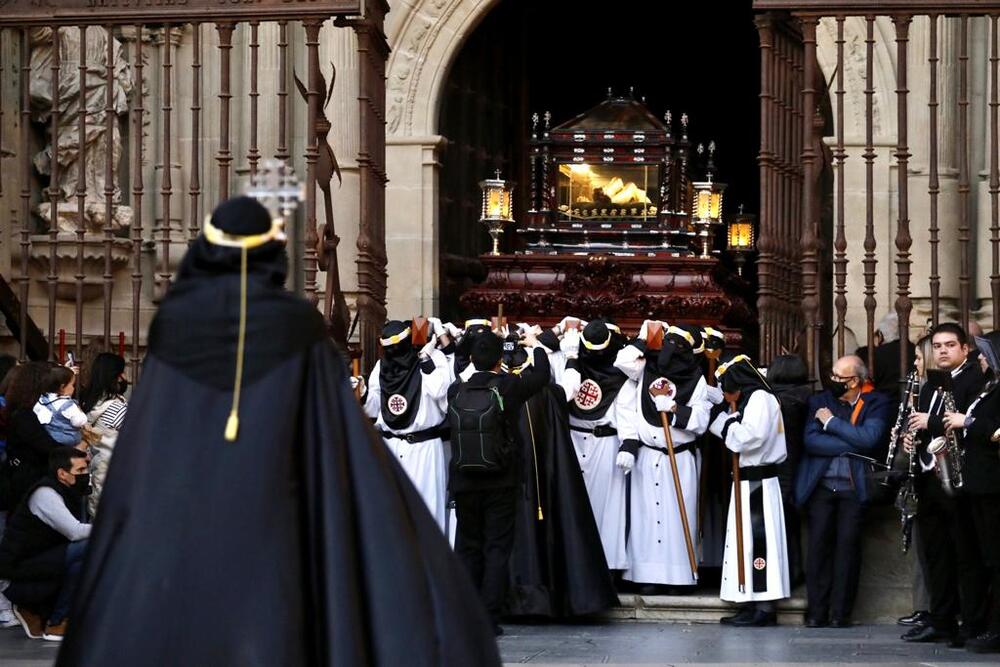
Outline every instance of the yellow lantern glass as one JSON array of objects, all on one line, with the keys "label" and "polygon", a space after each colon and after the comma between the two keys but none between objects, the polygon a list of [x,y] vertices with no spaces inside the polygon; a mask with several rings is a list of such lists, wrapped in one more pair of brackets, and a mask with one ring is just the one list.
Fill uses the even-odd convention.
[{"label": "yellow lantern glass", "polygon": [[729,250],[751,250],[754,246],[754,229],[752,219],[747,217],[737,217],[729,224],[727,246]]},{"label": "yellow lantern glass", "polygon": [[480,221],[493,220],[508,222],[513,222],[512,209],[512,192],[513,186],[499,177],[494,179],[486,179],[480,183],[483,192],[481,216]]},{"label": "yellow lantern glass", "polygon": [[693,183],[694,193],[692,205],[693,218],[700,221],[719,222],[722,217],[724,184],[708,181]]}]

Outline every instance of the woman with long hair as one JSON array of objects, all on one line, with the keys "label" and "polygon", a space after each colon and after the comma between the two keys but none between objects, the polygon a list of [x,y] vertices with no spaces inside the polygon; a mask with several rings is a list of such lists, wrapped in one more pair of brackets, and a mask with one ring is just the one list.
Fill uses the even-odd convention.
[{"label": "woman with long hair", "polygon": [[126,364],[124,359],[118,355],[104,352],[97,355],[89,368],[88,383],[80,392],[81,406],[86,413],[91,427],[100,437],[92,448],[91,474],[92,492],[88,499],[89,510],[94,516],[97,507],[117,437],[127,411],[127,404],[124,394],[128,386],[124,374]]},{"label": "woman with long hair", "polygon": [[49,453],[55,448],[61,446],[45,430],[33,411],[34,405],[45,389],[52,366],[51,362],[33,361],[22,365],[7,387],[5,413],[7,421],[8,437],[6,450],[7,459],[0,471],[0,509],[12,510],[34,484],[47,474]]}]

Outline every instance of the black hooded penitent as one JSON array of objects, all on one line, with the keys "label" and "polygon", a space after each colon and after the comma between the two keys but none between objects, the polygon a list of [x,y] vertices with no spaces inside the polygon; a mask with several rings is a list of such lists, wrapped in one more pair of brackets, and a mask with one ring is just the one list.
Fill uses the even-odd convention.
[{"label": "black hooded penitent", "polygon": [[[238,439],[229,443],[223,435],[232,402],[240,303],[240,249],[217,246],[200,237],[193,244],[150,329],[149,352],[116,447],[58,665],[138,665],[351,665],[499,665],[491,624],[469,580],[416,491],[366,421],[350,389],[343,363],[324,333],[324,322],[314,307],[282,289],[285,259],[282,243],[268,242],[248,252],[246,348]],[[238,200],[217,209],[215,227],[230,234],[255,233],[267,212],[254,203]]]}]

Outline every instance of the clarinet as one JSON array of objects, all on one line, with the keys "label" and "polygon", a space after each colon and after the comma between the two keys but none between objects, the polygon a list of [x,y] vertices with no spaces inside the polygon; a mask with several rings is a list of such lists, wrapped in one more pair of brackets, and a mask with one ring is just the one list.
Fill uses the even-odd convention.
[{"label": "clarinet", "polygon": [[918,499],[915,486],[917,457],[914,447],[909,453],[909,461],[907,478],[900,488],[895,501],[895,507],[900,513],[902,548],[904,554],[908,552],[912,541],[912,525],[918,509]]},{"label": "clarinet", "polygon": [[[908,431],[908,422],[915,406],[918,387],[918,379],[915,370],[908,374],[902,399],[899,406],[896,419],[891,431],[887,458],[885,463],[888,471],[892,471],[897,453],[902,442]],[[887,475],[880,483],[884,486],[891,486],[891,476]]]}]

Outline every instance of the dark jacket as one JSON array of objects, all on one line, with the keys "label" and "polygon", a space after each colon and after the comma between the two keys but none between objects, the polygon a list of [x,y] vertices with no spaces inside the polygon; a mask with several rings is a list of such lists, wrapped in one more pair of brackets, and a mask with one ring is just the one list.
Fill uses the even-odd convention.
[{"label": "dark jacket", "polygon": [[811,397],[814,393],[810,385],[783,385],[777,384],[772,386],[780,404],[785,433],[787,455],[785,461],[782,465],[783,470],[779,477],[783,498],[790,501],[794,488],[794,479],[804,448],[803,441],[805,428],[810,415],[808,411],[808,404]]},{"label": "dark jacket", "polygon": [[[807,423],[803,438],[804,450],[798,469],[796,481],[796,503],[801,505],[808,501],[814,490],[826,473],[831,461],[835,458],[850,452],[871,456],[882,443],[889,426],[891,407],[890,400],[883,393],[873,391],[862,394],[863,404],[854,425],[850,423],[851,407],[833,396],[828,390],[815,395],[810,399],[807,411]],[[867,483],[869,472],[866,462],[851,458],[849,464],[856,496],[860,502],[866,502],[869,498]],[[814,416],[816,411],[824,407],[829,408],[835,415],[828,423],[826,429]]]},{"label": "dark jacket", "polygon": [[[504,411],[507,427],[507,433],[512,436],[518,432],[518,423],[521,410],[526,401],[548,384],[550,376],[550,367],[547,355],[543,349],[537,347],[534,352],[533,364],[519,375],[497,373],[480,371],[473,374],[467,382],[469,386],[478,387],[495,386],[503,399]],[[512,461],[505,470],[494,474],[467,474],[458,470],[453,461],[449,465],[449,490],[453,493],[512,487],[519,482],[518,475],[519,465],[518,461]],[[449,387],[448,396],[449,403],[455,398],[460,386],[460,381]]]},{"label": "dark jacket", "polygon": [[[9,518],[0,543],[0,578],[12,580],[28,580],[61,579],[64,570],[65,548],[70,542],[64,535],[49,526],[31,512],[28,501],[31,493],[42,487],[52,488],[62,497],[71,513],[80,521],[85,521],[85,512],[81,496],[72,494],[68,487],[49,476],[34,485]],[[58,548],[62,549],[51,557],[40,561],[39,556]]]},{"label": "dark jacket", "polygon": [[47,474],[48,454],[56,447],[62,446],[50,437],[38,420],[32,409],[28,407],[19,409],[10,416],[8,426],[7,459],[0,473],[5,476],[6,484],[0,484],[0,488],[6,487],[5,493],[0,499],[0,509],[15,509],[31,487]]},{"label": "dark jacket", "polygon": [[963,488],[966,493],[974,495],[1000,494],[1000,453],[997,442],[992,441],[992,436],[1000,427],[1000,383],[993,385],[967,416],[973,419],[966,429],[963,440],[965,455],[963,474],[964,483]]}]

